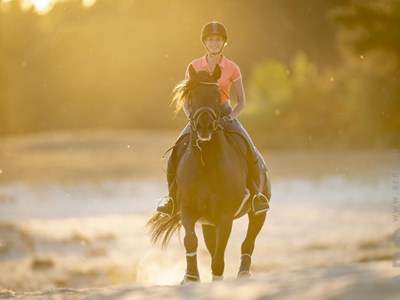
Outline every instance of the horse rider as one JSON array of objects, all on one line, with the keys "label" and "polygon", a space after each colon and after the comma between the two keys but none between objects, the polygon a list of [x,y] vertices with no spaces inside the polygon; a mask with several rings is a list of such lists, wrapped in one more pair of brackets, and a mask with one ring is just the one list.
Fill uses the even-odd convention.
[{"label": "horse rider", "polygon": [[[189,76],[189,66],[192,65],[197,72],[202,71],[213,72],[217,64],[221,67],[221,76],[218,82],[221,94],[221,105],[223,117],[221,122],[225,130],[230,131],[239,132],[247,142],[251,155],[247,159],[250,180],[247,182],[252,182],[248,187],[253,198],[252,208],[256,214],[263,212],[269,209],[268,198],[259,191],[260,175],[260,170],[258,152],[251,139],[246,131],[237,119],[239,115],[244,109],[246,102],[241,72],[238,66],[232,61],[226,58],[222,53],[227,41],[227,32],[224,25],[218,22],[214,21],[205,25],[202,30],[201,36],[201,40],[207,52],[204,56],[194,60],[190,63],[186,71],[186,80]],[[161,199],[157,208],[158,212],[168,215],[172,215],[175,211],[176,189],[177,189],[175,179],[177,166],[179,159],[177,152],[177,147],[174,147],[168,161],[167,176],[169,195]],[[238,102],[232,110],[229,98],[232,85]],[[190,132],[190,124],[188,124],[177,139],[177,143],[182,142],[184,136]],[[185,113],[189,118],[188,101],[184,101],[183,108]]]}]

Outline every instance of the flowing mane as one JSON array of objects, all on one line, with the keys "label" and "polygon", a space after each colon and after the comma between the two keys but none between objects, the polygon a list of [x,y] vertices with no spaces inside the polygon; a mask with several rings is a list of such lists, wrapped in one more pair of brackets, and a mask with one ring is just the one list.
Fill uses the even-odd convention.
[{"label": "flowing mane", "polygon": [[190,91],[192,89],[200,82],[215,82],[207,71],[200,71],[195,74],[193,74],[188,78],[181,81],[175,86],[172,92],[172,97],[171,106],[175,106],[174,110],[177,114],[182,107],[183,107],[186,97]]},{"label": "flowing mane", "polygon": [[172,96],[171,106],[174,106],[174,113],[178,113],[180,109],[182,109],[186,97],[189,91],[187,87],[189,82],[189,78],[184,80],[180,81],[174,88],[172,92],[173,98]]}]

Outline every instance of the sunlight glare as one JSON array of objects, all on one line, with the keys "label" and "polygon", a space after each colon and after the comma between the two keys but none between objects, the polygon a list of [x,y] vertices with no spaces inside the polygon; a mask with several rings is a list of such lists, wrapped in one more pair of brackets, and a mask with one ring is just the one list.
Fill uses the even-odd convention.
[{"label": "sunlight glare", "polygon": [[22,1],[21,2],[21,8],[24,10],[28,10],[32,8],[33,7],[36,13],[37,12],[39,14],[45,14],[51,10],[53,8],[56,1],[57,0],[24,0]]},{"label": "sunlight glare", "polygon": [[96,0],[82,0],[82,3],[84,7],[90,7],[95,4]]},{"label": "sunlight glare", "polygon": [[[57,2],[70,1],[68,0],[21,0],[20,4],[22,9],[25,11],[29,10],[33,8],[35,12],[41,15],[43,15],[47,13],[51,10],[52,10],[54,6]],[[96,3],[96,0],[82,0],[82,5],[86,8],[88,8],[92,6]],[[1,0],[1,3],[7,3],[13,1],[11,0]]]}]

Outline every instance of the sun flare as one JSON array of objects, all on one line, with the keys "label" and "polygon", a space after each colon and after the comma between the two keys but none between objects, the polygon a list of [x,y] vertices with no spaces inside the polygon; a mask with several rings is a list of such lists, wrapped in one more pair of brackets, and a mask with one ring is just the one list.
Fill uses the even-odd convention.
[{"label": "sun flare", "polygon": [[[60,2],[71,1],[69,0],[20,0],[20,4],[22,9],[26,11],[33,9],[37,14],[43,15],[51,11],[53,7],[54,7],[56,3]],[[86,7],[90,7],[95,4],[96,0],[82,0],[82,6],[88,8]],[[13,1],[15,0],[0,0],[1,5],[2,4],[6,4]]]},{"label": "sun flare", "polygon": [[51,10],[53,8],[56,1],[54,0],[22,0],[21,2],[21,6],[23,10],[29,10],[33,8],[38,14],[45,14]]}]

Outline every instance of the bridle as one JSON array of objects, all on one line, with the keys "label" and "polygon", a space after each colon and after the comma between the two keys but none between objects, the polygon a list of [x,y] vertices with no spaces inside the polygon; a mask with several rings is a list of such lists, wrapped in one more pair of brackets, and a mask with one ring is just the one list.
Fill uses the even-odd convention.
[{"label": "bridle", "polygon": [[[198,132],[197,127],[200,117],[204,114],[208,115],[212,121],[213,126],[212,127],[211,134],[219,129],[221,129],[224,127],[220,123],[221,118],[220,117],[220,113],[217,114],[212,108],[204,106],[199,108],[193,112],[191,95],[189,90],[188,98],[189,104],[189,118],[190,126],[194,133],[196,133],[197,138],[196,138],[194,146],[198,148],[200,152],[200,159],[204,168],[205,165],[202,153],[202,149],[199,143],[200,139],[198,137]],[[219,87],[218,83],[214,82],[199,82],[195,85],[213,85]]]},{"label": "bridle", "polygon": [[220,116],[216,114],[214,110],[208,107],[202,107],[198,109],[197,109],[194,114],[192,118],[190,118],[190,124],[192,128],[196,133],[197,131],[197,126],[201,115],[206,114],[211,118],[213,124],[212,131],[213,132],[219,129],[221,126],[219,122],[220,120]]},{"label": "bridle", "polygon": [[[220,121],[220,112],[217,116],[217,114],[212,108],[208,107],[201,107],[197,109],[197,110],[193,112],[192,105],[192,100],[189,92],[189,114],[190,112],[189,119],[190,125],[193,131],[194,130],[197,134],[197,126],[200,118],[203,114],[207,114],[210,118],[211,119],[213,124],[212,131],[213,132],[223,127],[221,126]],[[218,83],[214,82],[199,82],[196,84],[205,85],[213,85],[219,87]]]}]

